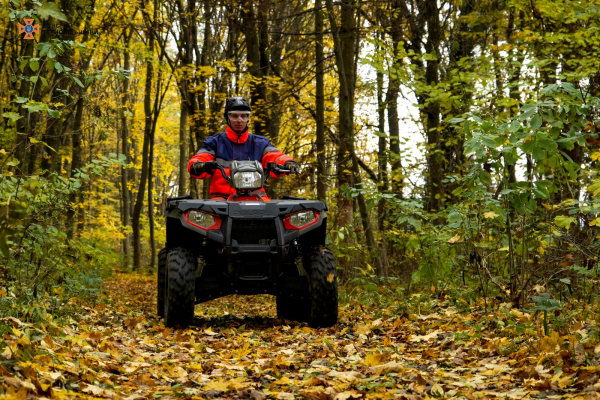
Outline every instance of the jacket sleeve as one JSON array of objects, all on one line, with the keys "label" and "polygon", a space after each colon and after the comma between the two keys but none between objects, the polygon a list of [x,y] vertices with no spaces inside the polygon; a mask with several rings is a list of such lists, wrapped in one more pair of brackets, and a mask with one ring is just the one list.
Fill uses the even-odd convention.
[{"label": "jacket sleeve", "polygon": [[[262,164],[263,168],[266,168],[268,162],[274,162],[278,165],[282,165],[289,160],[294,160],[290,157],[279,150],[269,141],[267,145],[263,151],[262,160]],[[272,173],[270,174],[273,178],[278,176]]]},{"label": "jacket sleeve", "polygon": [[191,174],[191,167],[194,163],[198,162],[202,162],[211,161],[215,160],[216,141],[214,136],[210,136],[206,138],[200,150],[189,160],[188,167],[188,171],[192,177],[200,179],[205,179],[211,176],[207,173],[203,173],[197,176]]}]

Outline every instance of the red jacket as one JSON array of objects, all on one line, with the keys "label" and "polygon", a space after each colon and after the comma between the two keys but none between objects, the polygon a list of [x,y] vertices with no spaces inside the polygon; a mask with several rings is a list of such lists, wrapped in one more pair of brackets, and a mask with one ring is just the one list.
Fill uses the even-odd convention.
[{"label": "red jacket", "polygon": [[[268,162],[275,162],[279,165],[283,165],[287,161],[293,159],[280,151],[271,144],[270,140],[262,136],[251,134],[246,130],[243,134],[239,135],[228,126],[226,132],[221,133],[208,137],[204,142],[200,150],[189,160],[188,167],[188,171],[191,174],[191,165],[197,162],[215,161],[223,167],[228,174],[232,160],[240,160],[260,161],[265,169]],[[209,193],[211,198],[216,197],[227,197],[236,191],[227,182],[218,169],[213,172]],[[206,179],[211,175],[207,173],[204,173],[198,176],[192,176],[199,179]],[[273,173],[271,176],[276,177]]]}]

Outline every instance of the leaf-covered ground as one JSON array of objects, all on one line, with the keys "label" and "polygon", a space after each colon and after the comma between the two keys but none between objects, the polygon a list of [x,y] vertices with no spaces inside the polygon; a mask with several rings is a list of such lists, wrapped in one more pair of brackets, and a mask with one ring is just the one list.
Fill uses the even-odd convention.
[{"label": "leaf-covered ground", "polygon": [[[372,398],[395,399],[460,398],[552,398],[600,398],[600,351],[597,322],[565,318],[552,321],[563,326],[544,337],[541,317],[496,305],[494,311],[476,307],[457,309],[445,298],[424,301],[422,297],[369,306],[354,302],[341,306],[339,325],[333,328],[316,330],[301,324],[276,319],[273,297],[228,297],[197,306],[194,326],[184,330],[167,329],[155,315],[155,280],[151,277],[120,275],[107,283],[110,302],[90,308],[80,304],[81,315],[68,326],[59,327],[50,322],[34,325],[15,318],[0,318],[5,328],[0,347],[0,398],[108,398],[135,399],[152,398],[235,399],[351,399]],[[578,318],[598,318],[592,311]]]}]

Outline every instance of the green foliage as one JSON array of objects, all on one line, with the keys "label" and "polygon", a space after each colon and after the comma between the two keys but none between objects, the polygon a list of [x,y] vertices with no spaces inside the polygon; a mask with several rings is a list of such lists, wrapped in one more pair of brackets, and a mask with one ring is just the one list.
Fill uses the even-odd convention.
[{"label": "green foliage", "polygon": [[532,299],[535,303],[535,306],[529,308],[533,311],[542,311],[544,314],[544,318],[543,322],[544,326],[544,331],[545,335],[549,335],[548,313],[562,308],[559,301],[552,299],[549,293],[542,293],[537,296],[533,296]]},{"label": "green foliage", "polygon": [[16,298],[29,299],[55,294],[58,289],[62,294],[74,297],[92,299],[96,297],[100,282],[98,276],[106,273],[106,254],[88,241],[84,239],[74,237],[73,221],[67,218],[79,205],[76,200],[90,178],[101,176],[106,170],[115,166],[123,165],[123,159],[103,158],[78,171],[73,178],[68,179],[54,173],[45,176],[15,177],[8,171],[0,179],[0,248],[3,254],[0,258],[0,273],[5,291]]}]

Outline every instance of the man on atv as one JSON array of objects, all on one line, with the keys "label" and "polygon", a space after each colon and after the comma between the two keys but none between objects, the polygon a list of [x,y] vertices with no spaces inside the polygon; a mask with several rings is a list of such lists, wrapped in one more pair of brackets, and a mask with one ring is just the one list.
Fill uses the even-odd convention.
[{"label": "man on atv", "polygon": [[[213,174],[209,192],[211,199],[220,198],[227,199],[231,194],[235,193],[235,189],[230,186],[219,170],[214,167],[213,161],[221,165],[228,172],[232,161],[260,161],[265,169],[268,162],[274,162],[286,169],[297,171],[299,166],[293,159],[280,151],[265,137],[249,133],[248,123],[251,112],[251,108],[247,100],[241,97],[232,97],[226,101],[224,115],[227,125],[226,131],[206,138],[200,150],[189,160],[188,169],[191,176],[200,179],[206,179],[216,170],[217,172]],[[272,177],[277,177],[272,172]]]}]

